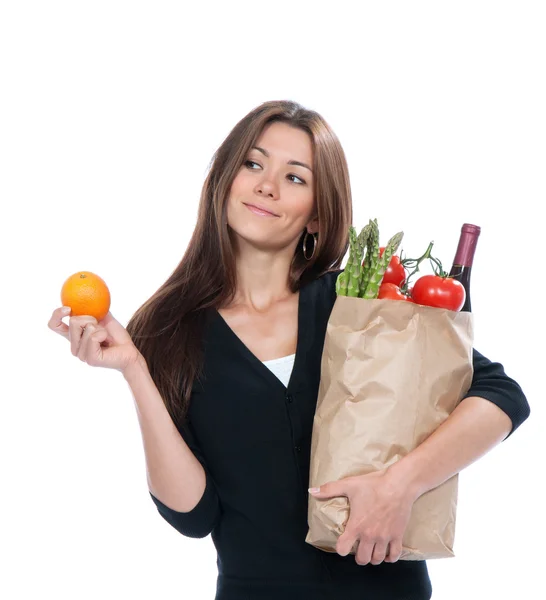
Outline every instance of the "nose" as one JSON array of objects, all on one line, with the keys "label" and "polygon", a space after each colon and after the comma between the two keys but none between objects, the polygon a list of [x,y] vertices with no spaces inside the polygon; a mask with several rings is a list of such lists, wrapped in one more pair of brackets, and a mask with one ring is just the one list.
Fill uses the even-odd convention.
[{"label": "nose", "polygon": [[279,196],[278,191],[278,187],[270,178],[265,178],[257,184],[255,188],[255,192],[260,196],[266,196],[273,200],[277,200]]}]

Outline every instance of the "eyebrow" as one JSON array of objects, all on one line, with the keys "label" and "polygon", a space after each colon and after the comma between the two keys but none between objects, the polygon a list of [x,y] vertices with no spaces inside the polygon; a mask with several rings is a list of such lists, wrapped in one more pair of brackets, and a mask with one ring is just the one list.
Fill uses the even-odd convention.
[{"label": "eyebrow", "polygon": [[[291,160],[286,163],[290,165],[300,166],[308,169],[311,173],[313,172],[311,168],[305,163],[299,161],[293,160]],[[251,149],[253,149],[257,150],[263,154],[267,157],[269,157],[269,153],[264,149],[260,147],[255,146]]]}]

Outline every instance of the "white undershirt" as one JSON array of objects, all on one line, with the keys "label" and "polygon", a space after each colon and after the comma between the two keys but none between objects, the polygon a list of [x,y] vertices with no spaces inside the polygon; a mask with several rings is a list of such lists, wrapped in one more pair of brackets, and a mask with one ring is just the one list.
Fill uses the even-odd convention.
[{"label": "white undershirt", "polygon": [[263,361],[263,364],[269,368],[287,388],[293,367],[295,358],[295,354],[291,355],[267,361]]}]

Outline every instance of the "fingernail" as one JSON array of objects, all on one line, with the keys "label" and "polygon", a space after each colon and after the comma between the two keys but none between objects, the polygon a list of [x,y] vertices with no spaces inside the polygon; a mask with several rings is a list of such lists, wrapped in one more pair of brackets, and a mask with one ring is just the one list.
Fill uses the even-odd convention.
[{"label": "fingernail", "polygon": [[310,493],[315,494],[313,493],[318,493],[320,490],[320,488],[309,488],[308,491]]},{"label": "fingernail", "polygon": [[61,310],[62,313],[65,314],[69,314],[67,313],[71,312],[71,308],[67,306],[63,306]]}]

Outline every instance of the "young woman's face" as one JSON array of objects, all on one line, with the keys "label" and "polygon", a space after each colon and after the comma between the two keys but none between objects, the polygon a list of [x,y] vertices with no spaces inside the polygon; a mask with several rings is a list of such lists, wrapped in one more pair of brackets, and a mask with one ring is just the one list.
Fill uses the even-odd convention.
[{"label": "young woman's face", "polygon": [[227,221],[236,236],[248,243],[265,250],[279,250],[296,245],[305,227],[311,233],[318,231],[318,222],[315,216],[313,188],[313,151],[310,136],[305,132],[281,122],[273,122],[265,127],[254,148],[250,150],[243,165],[233,181],[227,207]]}]

